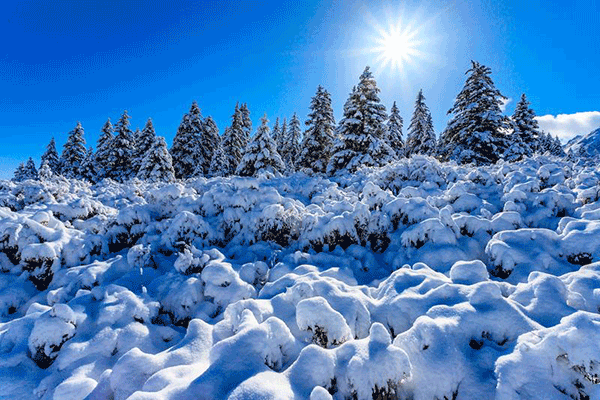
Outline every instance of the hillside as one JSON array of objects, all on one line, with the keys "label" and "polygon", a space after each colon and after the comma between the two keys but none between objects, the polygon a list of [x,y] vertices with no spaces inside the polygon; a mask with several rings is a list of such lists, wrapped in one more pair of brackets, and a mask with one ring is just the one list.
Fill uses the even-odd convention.
[{"label": "hillside", "polygon": [[135,180],[125,185],[106,180],[96,185],[57,177],[46,181],[0,182],[0,387],[9,398],[71,399],[293,399],[404,398],[513,399],[545,392],[549,398],[599,398],[600,282],[600,170],[538,156],[519,163],[475,167],[438,162],[428,157],[412,157],[375,169],[364,169],[338,179],[296,174],[289,177],[213,178],[153,184]]}]

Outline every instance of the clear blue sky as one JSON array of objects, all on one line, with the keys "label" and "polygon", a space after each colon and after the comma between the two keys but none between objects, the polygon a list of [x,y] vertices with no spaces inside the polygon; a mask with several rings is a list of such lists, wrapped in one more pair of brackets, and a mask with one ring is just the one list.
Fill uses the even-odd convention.
[{"label": "clear blue sky", "polygon": [[[596,0],[564,1],[468,1],[388,2],[366,1],[213,1],[194,2],[180,1],[20,1],[0,4],[0,37],[4,38],[0,51],[0,178],[10,177],[17,164],[32,155],[38,160],[53,135],[60,147],[78,120],[82,122],[88,143],[95,146],[100,128],[109,116],[114,122],[125,108],[131,116],[133,128],[143,126],[146,119],[152,116],[157,132],[171,142],[183,114],[188,111],[191,101],[196,98],[205,116],[212,115],[221,130],[228,124],[236,101],[248,102],[254,124],[265,111],[271,120],[297,112],[302,120],[307,116],[310,99],[319,83],[331,91],[335,115],[339,119],[346,97],[366,65],[371,65],[382,92],[380,97],[389,108],[395,99],[407,123],[418,89],[423,88],[438,133],[446,126],[446,113],[463,83],[471,58],[491,67],[496,84],[507,97],[517,100],[522,92],[527,93],[538,115],[600,110],[600,44],[600,2]],[[423,54],[398,70],[383,66],[374,53],[363,50],[375,47],[376,24],[384,28],[397,21],[412,25],[419,43],[414,46]],[[512,113],[514,101],[507,105],[507,113]]]}]

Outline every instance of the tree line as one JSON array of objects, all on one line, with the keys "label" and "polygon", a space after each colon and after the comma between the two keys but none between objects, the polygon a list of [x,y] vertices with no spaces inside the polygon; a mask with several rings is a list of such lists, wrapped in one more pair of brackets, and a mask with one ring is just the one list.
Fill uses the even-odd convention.
[{"label": "tree line", "polygon": [[333,175],[343,172],[351,173],[364,166],[381,166],[398,159],[418,154],[433,156],[443,161],[480,165],[494,163],[499,160],[516,161],[537,153],[548,153],[562,158],[565,154],[559,139],[541,131],[525,94],[521,96],[512,116],[504,116],[500,107],[505,98],[495,86],[491,78],[491,69],[473,60],[465,83],[448,113],[451,117],[445,130],[437,138],[422,90],[418,93],[405,140],[403,136],[403,120],[394,101],[389,113],[378,97],[380,91],[370,69],[366,67],[344,105],[342,119],[336,125],[331,104],[331,95],[320,85],[311,101],[304,131],[296,114],[289,121],[277,119],[271,130],[266,114],[261,118],[256,133],[252,136],[252,123],[247,103],[236,104],[230,124],[221,135],[213,117],[203,117],[198,105],[194,100],[188,113],[184,115],[169,150],[163,137],[157,136],[150,118],[142,130],[131,131],[129,114],[125,111],[114,126],[109,119],[102,128],[95,150],[86,147],[83,128],[79,122],[70,133],[59,157],[53,137],[42,156],[39,171],[32,158],[18,166],[13,180],[47,179],[55,175],[97,182],[106,178],[121,182],[134,178],[156,181],[170,181],[201,176],[254,176],[262,172],[282,174],[300,171]]}]

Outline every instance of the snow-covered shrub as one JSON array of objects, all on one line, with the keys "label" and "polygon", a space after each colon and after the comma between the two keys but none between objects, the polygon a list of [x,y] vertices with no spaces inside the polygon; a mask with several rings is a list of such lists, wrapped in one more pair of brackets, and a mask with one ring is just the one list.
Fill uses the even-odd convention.
[{"label": "snow-covered shrub", "polygon": [[71,308],[65,304],[56,304],[48,311],[36,320],[28,340],[28,345],[32,360],[41,368],[48,368],[54,361],[65,342],[72,338],[76,332],[76,319],[75,314]]},{"label": "snow-covered shrub", "polygon": [[317,344],[325,348],[338,345],[352,339],[351,332],[344,318],[340,313],[333,309],[325,299],[321,297],[313,297],[303,300],[298,303],[296,307],[296,324],[301,331],[306,331],[310,332],[312,342]]},{"label": "snow-covered shrub", "polygon": [[513,400],[525,398],[535,398],[541,395],[548,399],[591,399],[600,397],[600,349],[597,344],[600,339],[600,315],[580,311],[562,319],[559,325],[548,328],[531,331],[520,336],[517,344],[511,353],[497,359],[495,371],[498,381],[495,398],[499,400]]}]

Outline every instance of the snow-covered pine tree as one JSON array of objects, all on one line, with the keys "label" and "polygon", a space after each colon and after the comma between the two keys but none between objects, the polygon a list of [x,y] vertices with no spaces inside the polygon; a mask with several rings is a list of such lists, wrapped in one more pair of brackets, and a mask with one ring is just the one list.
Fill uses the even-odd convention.
[{"label": "snow-covered pine tree", "polygon": [[22,161],[16,169],[15,168],[13,179],[12,177],[12,181],[16,182],[20,182],[26,179],[25,176],[25,166],[23,162]]},{"label": "snow-covered pine tree", "polygon": [[537,152],[541,154],[550,153],[553,143],[554,140],[550,134],[542,131],[539,136]]},{"label": "snow-covered pine tree", "polygon": [[220,143],[215,152],[211,161],[211,165],[208,176],[213,177],[221,177],[230,175],[229,168],[229,163],[222,144]]},{"label": "snow-covered pine tree", "polygon": [[527,156],[531,156],[538,147],[538,143],[540,135],[539,125],[535,119],[536,115],[534,110],[530,106],[525,94],[522,95],[515,108],[512,120],[514,132],[519,135]]},{"label": "snow-covered pine tree", "polygon": [[284,116],[283,122],[281,126],[281,133],[279,139],[279,141],[276,141],[277,148],[280,153],[283,159],[283,157],[282,150],[285,146],[288,139],[289,132],[288,131],[287,121],[285,117]]},{"label": "snow-covered pine tree", "polygon": [[139,169],[147,151],[152,147],[156,139],[156,135],[154,127],[151,118],[148,119],[142,131],[136,131],[135,138],[135,146],[132,158],[132,167],[136,174],[139,170]]},{"label": "snow-covered pine tree", "polygon": [[164,137],[157,136],[154,142],[145,155],[140,166],[137,176],[139,179],[152,181],[153,182],[171,182],[175,180],[175,173],[172,162],[172,158],[169,152]]},{"label": "snow-covered pine tree", "polygon": [[403,120],[399,113],[399,109],[394,101],[392,108],[390,110],[390,114],[387,123],[387,131],[388,143],[395,152],[398,158],[404,156],[405,151],[404,146],[404,142],[402,136]]},{"label": "snow-covered pine tree", "polygon": [[98,139],[96,149],[95,158],[94,160],[95,164],[94,168],[97,176],[96,180],[99,181],[107,176],[108,170],[107,162],[112,140],[114,139],[114,129],[111,123],[110,119],[108,119],[102,128],[101,133]]},{"label": "snow-covered pine tree", "polygon": [[39,179],[38,171],[37,171],[35,163],[31,156],[29,157],[24,167],[24,176],[23,174],[24,179],[28,179],[37,180]]},{"label": "snow-covered pine tree", "polygon": [[244,139],[246,143],[245,145],[247,145],[250,141],[252,129],[252,122],[250,116],[250,112],[246,103],[242,103],[239,108],[241,113],[244,131]]},{"label": "snow-covered pine tree", "polygon": [[507,142],[504,133],[506,129],[506,119],[501,113],[500,105],[505,98],[495,86],[490,76],[491,69],[472,60],[472,67],[467,71],[468,77],[465,84],[448,113],[453,115],[441,137],[440,155],[443,160],[454,160],[460,163],[474,163],[479,165],[484,164],[494,163],[501,158],[507,146]]},{"label": "snow-covered pine tree", "polygon": [[90,182],[97,182],[97,173],[95,167],[96,167],[95,158],[94,152],[91,146],[87,149],[86,155],[81,164],[79,174],[81,179],[84,179]]},{"label": "snow-covered pine tree", "polygon": [[47,146],[44,153],[41,157],[41,166],[46,161],[50,169],[54,174],[58,174],[60,170],[60,161],[58,153],[56,149],[56,145],[54,137],[52,137],[51,140]]},{"label": "snow-covered pine tree", "polygon": [[286,136],[282,138],[283,142],[280,148],[280,154],[289,171],[295,171],[301,149],[301,137],[302,133],[300,123],[296,113],[294,113],[290,122],[289,131],[286,127]]},{"label": "snow-covered pine tree", "polygon": [[508,146],[504,152],[504,159],[508,161],[517,161],[532,155],[532,150],[530,146],[524,143],[522,138],[516,129],[516,127],[511,119],[510,123],[508,125],[514,129],[508,131],[506,136],[507,146]]},{"label": "snow-covered pine tree", "polygon": [[129,127],[130,123],[129,121],[130,117],[126,109],[115,126],[115,131],[116,135],[109,145],[106,163],[106,167],[107,177],[120,182],[124,182],[134,176],[132,167],[133,139],[132,133]]},{"label": "snow-covered pine tree", "polygon": [[61,174],[68,178],[79,178],[79,170],[80,164],[83,160],[86,154],[84,131],[80,122],[77,122],[76,127],[70,132],[66,142],[63,147],[63,151],[60,160],[61,170]]},{"label": "snow-covered pine tree", "polygon": [[51,169],[47,160],[43,160],[39,170],[38,173],[40,179],[43,180],[47,180],[51,179],[54,175],[53,171]]},{"label": "snow-covered pine tree", "polygon": [[261,119],[261,125],[258,129],[255,136],[246,148],[245,153],[241,161],[236,170],[236,174],[242,176],[255,176],[262,172],[270,172],[274,174],[281,174],[285,169],[284,163],[276,149],[276,145],[270,134],[270,130],[268,126],[268,120],[266,114]]},{"label": "snow-covered pine tree", "polygon": [[236,104],[235,110],[232,116],[232,122],[231,126],[226,128],[224,132],[221,144],[223,148],[223,151],[227,160],[227,173],[223,174],[226,176],[234,174],[243,156],[247,143],[245,139],[243,116],[238,104]]},{"label": "snow-covered pine tree", "polygon": [[386,142],[386,131],[385,122],[387,118],[385,107],[380,101],[378,94],[379,90],[368,65],[361,75],[359,83],[352,92],[344,107],[344,117],[340,122],[338,129],[339,137],[334,144],[331,157],[327,167],[327,172],[332,175],[341,171],[353,172],[363,166],[377,166],[386,164],[393,159],[393,151]]},{"label": "snow-covered pine tree", "polygon": [[429,155],[434,155],[436,151],[436,138],[430,111],[425,102],[425,98],[421,89],[415,101],[415,106],[411,122],[408,128],[407,137],[405,148],[405,156],[409,157],[416,154]]},{"label": "snow-covered pine tree", "polygon": [[189,112],[185,114],[174,138],[170,152],[172,157],[176,178],[181,179],[186,179],[194,176],[197,168],[203,172],[205,167],[211,160],[206,160],[207,152],[203,150],[201,144],[204,134],[204,121],[200,110],[196,101],[193,101]]},{"label": "snow-covered pine tree", "polygon": [[566,155],[562,144],[558,136],[555,136],[550,147],[550,153],[555,156],[560,157],[565,157]]},{"label": "snow-covered pine tree", "polygon": [[203,125],[199,140],[199,153],[200,159],[195,171],[195,175],[208,176],[213,156],[220,143],[221,138],[220,137],[218,128],[214,120],[210,115],[203,121]]},{"label": "snow-covered pine tree", "polygon": [[336,137],[335,132],[335,122],[332,108],[330,95],[323,87],[319,85],[315,95],[311,100],[310,110],[311,110],[305,123],[307,127],[296,164],[296,168],[303,168],[312,170],[313,172],[324,173],[329,162],[334,141]]},{"label": "snow-covered pine tree", "polygon": [[281,156],[281,147],[279,146],[283,141],[281,129],[279,119],[279,117],[277,117],[275,123],[273,127],[272,133],[271,135],[275,143],[277,148]]}]

